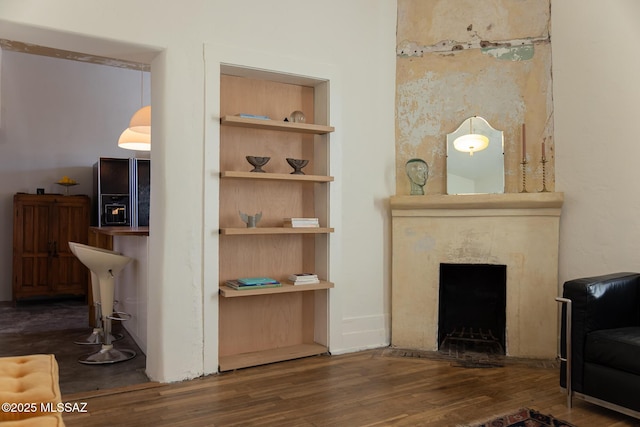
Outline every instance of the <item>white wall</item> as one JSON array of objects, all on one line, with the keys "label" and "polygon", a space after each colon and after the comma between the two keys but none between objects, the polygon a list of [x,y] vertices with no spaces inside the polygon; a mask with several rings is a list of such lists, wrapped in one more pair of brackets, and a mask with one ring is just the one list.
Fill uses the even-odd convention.
[{"label": "white wall", "polygon": [[640,43],[640,3],[635,0],[617,0],[604,2],[597,0],[563,0],[552,2],[552,35],[555,120],[556,165],[556,190],[566,192],[561,224],[559,284],[571,279],[621,271],[640,271],[640,166],[640,141],[638,137],[638,121],[640,93],[640,57],[636,54]]},{"label": "white wall", "polygon": [[[203,195],[204,183],[212,178],[204,168],[205,152],[213,142],[205,139],[203,45],[214,43],[302,61],[328,64],[340,70],[341,98],[334,101],[341,113],[341,146],[334,148],[341,157],[341,199],[332,208],[341,213],[340,247],[336,249],[344,267],[336,280],[332,317],[340,323],[331,327],[335,353],[388,344],[390,258],[388,198],[395,193],[394,160],[394,120],[396,0],[328,0],[320,2],[293,0],[197,1],[169,2],[160,7],[152,0],[132,2],[116,0],[98,5],[74,0],[62,0],[50,4],[32,0],[3,0],[0,17],[0,36],[66,49],[113,55],[149,57],[151,52],[162,51],[152,59],[153,123],[151,229],[149,240],[150,285],[149,324],[154,326],[148,335],[147,373],[155,380],[173,381],[209,373],[217,353],[215,347],[202,344],[217,326],[215,284],[205,282],[203,263],[218,263],[202,250],[214,231],[204,227],[207,215],[216,215],[217,204],[205,205]],[[154,48],[124,49],[125,54],[108,40],[125,41]]]},{"label": "white wall", "polygon": [[85,194],[93,196],[93,165],[100,156],[115,157],[135,157],[137,152],[117,148],[117,141],[121,131],[127,126],[131,115],[140,107],[141,95],[148,104],[150,87],[149,74],[118,68],[8,51],[3,51],[0,65],[2,89],[0,103],[2,110],[0,125],[0,239],[0,301],[12,300],[12,251],[13,195],[18,192],[35,193],[37,188],[43,188],[46,193],[64,193],[64,189],[54,183],[66,175],[78,181],[80,185],[69,188],[69,194]]}]

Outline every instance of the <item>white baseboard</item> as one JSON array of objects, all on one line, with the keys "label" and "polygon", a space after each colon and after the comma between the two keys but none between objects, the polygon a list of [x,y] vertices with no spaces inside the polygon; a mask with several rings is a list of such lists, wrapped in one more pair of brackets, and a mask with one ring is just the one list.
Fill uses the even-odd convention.
[{"label": "white baseboard", "polygon": [[389,346],[390,342],[390,324],[388,315],[384,314],[382,315],[376,315],[345,318],[342,323],[342,333],[340,337],[340,343],[332,344],[330,350],[332,354],[341,354]]}]

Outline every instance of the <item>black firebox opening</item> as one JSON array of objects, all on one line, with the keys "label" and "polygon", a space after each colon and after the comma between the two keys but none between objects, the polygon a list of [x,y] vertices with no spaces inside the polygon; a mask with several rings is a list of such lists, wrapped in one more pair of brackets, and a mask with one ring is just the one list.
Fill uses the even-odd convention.
[{"label": "black firebox opening", "polygon": [[438,340],[438,349],[443,350],[443,344],[463,343],[468,350],[475,347],[480,351],[488,345],[496,347],[501,354],[505,354],[506,306],[506,266],[490,264],[448,264],[442,263],[440,267]]}]

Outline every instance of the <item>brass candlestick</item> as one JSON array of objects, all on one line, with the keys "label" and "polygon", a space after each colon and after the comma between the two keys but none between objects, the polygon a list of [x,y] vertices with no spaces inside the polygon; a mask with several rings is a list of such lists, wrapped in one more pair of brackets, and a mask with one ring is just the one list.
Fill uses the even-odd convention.
[{"label": "brass candlestick", "polygon": [[526,159],[524,157],[522,161],[520,164],[521,164],[522,174],[522,188],[521,193],[528,193],[527,189],[526,188],[526,166],[528,163]]},{"label": "brass candlestick", "polygon": [[546,187],[546,163],[548,162],[544,156],[541,161],[542,165],[542,179],[543,187],[541,191],[542,192],[549,192],[549,191]]}]

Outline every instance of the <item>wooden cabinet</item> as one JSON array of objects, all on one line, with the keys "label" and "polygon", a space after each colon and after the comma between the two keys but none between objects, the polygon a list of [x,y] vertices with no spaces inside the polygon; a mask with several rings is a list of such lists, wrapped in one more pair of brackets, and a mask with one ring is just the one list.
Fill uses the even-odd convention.
[{"label": "wooden cabinet", "polygon": [[88,271],[71,252],[68,245],[69,240],[87,244],[90,215],[90,200],[88,196],[76,196],[16,194],[14,198],[13,263],[13,303],[20,299],[36,297],[50,297],[68,295],[87,295]]},{"label": "wooden cabinet", "polygon": [[[328,82],[305,84],[287,82],[285,76],[274,77],[273,73],[243,75],[242,69],[228,69],[221,76],[220,162],[219,313],[219,370],[223,371],[324,353],[328,352],[328,291],[334,286],[329,277],[329,240],[334,228],[330,228],[329,187],[334,178],[329,175],[329,136],[334,129],[330,125],[314,123],[314,119],[328,122]],[[234,290],[224,285],[226,280],[257,276],[273,277],[283,282],[283,287],[252,290]],[[283,228],[283,219],[288,217],[318,217],[320,228]],[[318,285],[291,285],[285,280],[290,273],[315,272],[321,280]],[[249,156],[270,157],[262,173],[250,172],[252,167],[245,158]],[[302,175],[294,175],[285,158],[310,160]],[[263,215],[256,228],[247,228],[238,212]],[[284,118],[296,110],[304,111],[306,123],[285,122]],[[271,120],[240,117],[240,113],[267,115]]]}]

